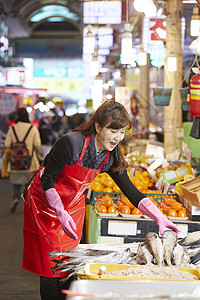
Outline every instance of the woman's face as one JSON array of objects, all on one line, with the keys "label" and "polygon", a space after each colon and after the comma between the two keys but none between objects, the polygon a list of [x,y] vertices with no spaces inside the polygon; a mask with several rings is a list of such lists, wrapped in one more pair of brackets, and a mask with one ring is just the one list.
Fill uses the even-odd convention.
[{"label": "woman's face", "polygon": [[95,143],[98,150],[105,150],[112,151],[124,138],[126,127],[119,129],[114,129],[106,127],[101,128],[98,123],[95,123],[96,132],[97,132],[95,136]]}]

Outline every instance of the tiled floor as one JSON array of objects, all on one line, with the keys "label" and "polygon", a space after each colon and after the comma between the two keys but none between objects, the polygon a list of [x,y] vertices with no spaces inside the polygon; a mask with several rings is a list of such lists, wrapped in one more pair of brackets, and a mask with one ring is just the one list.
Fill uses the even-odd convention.
[{"label": "tiled floor", "polygon": [[20,203],[15,214],[11,216],[9,209],[12,199],[12,186],[8,179],[0,179],[0,300],[4,300],[8,299],[15,300],[40,300],[39,287],[39,276],[33,274],[21,268],[22,261],[23,243],[23,205],[22,200]]}]

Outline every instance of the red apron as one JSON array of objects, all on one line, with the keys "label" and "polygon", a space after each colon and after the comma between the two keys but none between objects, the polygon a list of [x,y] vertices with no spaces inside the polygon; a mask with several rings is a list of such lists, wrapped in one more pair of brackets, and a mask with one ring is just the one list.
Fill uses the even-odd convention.
[{"label": "red apron", "polygon": [[[24,228],[23,226],[24,241],[23,262],[22,267],[27,270],[41,276],[49,277],[52,276],[52,272],[51,267],[55,265],[47,253],[52,251],[65,252],[76,249],[81,238],[85,212],[85,198],[83,193],[88,186],[99,173],[101,169],[106,163],[109,156],[109,151],[102,165],[97,170],[88,168],[80,165],[88,145],[90,136],[87,136],[79,159],[77,163],[73,165],[65,166],[59,175],[55,182],[55,187],[61,199],[65,209],[72,217],[75,222],[77,230],[78,240],[74,240],[68,237],[64,232],[59,221],[56,216],[55,212],[48,204],[41,183],[41,177],[44,171],[45,167],[41,167],[39,171],[32,180],[25,197],[24,214]],[[62,277],[67,273],[60,273],[53,276]]]}]

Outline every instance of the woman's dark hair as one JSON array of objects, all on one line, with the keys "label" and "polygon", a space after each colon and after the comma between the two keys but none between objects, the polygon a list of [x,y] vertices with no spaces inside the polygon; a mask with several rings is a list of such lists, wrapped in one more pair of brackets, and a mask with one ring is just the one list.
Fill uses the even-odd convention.
[{"label": "woman's dark hair", "polygon": [[30,123],[29,119],[29,115],[26,109],[27,108],[20,108],[17,110],[17,114],[16,123],[20,121],[21,122],[28,122]]},{"label": "woman's dark hair", "polygon": [[[120,129],[125,127],[129,130],[132,126],[132,121],[129,115],[123,105],[113,100],[107,100],[99,107],[98,108],[93,115],[89,120],[85,126],[84,128],[78,130],[82,133],[87,136],[93,133],[96,134],[95,123],[97,122],[101,128],[105,127],[115,129]],[[123,155],[120,150],[118,146],[113,150],[113,151],[115,155],[115,167],[113,171],[121,173],[125,170],[124,169],[128,167],[128,164],[125,160]]]}]

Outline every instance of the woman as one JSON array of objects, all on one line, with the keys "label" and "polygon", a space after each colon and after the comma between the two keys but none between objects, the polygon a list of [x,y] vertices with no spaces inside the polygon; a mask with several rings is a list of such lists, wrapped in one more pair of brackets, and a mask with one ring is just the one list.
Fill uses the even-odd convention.
[{"label": "woman", "polygon": [[[122,191],[134,205],[138,206],[141,211],[156,221],[162,234],[165,227],[169,227],[178,233],[178,228],[161,213],[152,202],[139,191],[135,187],[130,181],[126,171],[127,164],[117,145],[123,140],[126,128],[131,128],[132,122],[124,107],[120,103],[113,101],[105,101],[96,111],[87,124],[85,128],[69,133],[61,137],[54,145],[51,151],[44,160],[44,164],[36,174],[29,187],[26,194],[24,214],[24,248],[23,267],[28,270],[41,276],[40,285],[41,296],[43,300],[63,299],[57,288],[58,278],[50,278],[52,275],[51,267],[54,265],[51,261],[48,252],[54,251],[65,252],[76,248],[80,240],[81,236],[85,210],[85,201],[83,193],[87,187],[100,172],[107,172],[114,180],[118,185]],[[55,275],[61,277],[67,274],[60,273]]]},{"label": "woman", "polygon": [[[30,169],[24,170],[18,171],[20,170],[12,170],[8,164],[8,170],[10,173],[10,181],[13,186],[13,201],[10,207],[10,212],[15,214],[15,212],[20,200],[22,186],[27,184],[28,182],[29,173],[39,168],[39,162],[37,158],[36,153],[37,149],[41,146],[41,142],[39,133],[38,129],[34,126],[30,129],[31,125],[29,120],[29,116],[26,108],[18,108],[17,113],[15,124],[13,126],[20,142],[23,140],[29,129],[30,130],[26,139],[25,142],[28,149],[29,153],[32,157]],[[8,149],[12,148],[12,144],[16,142],[16,138],[13,131],[12,126],[10,126],[7,133],[5,141],[5,148]]]}]

